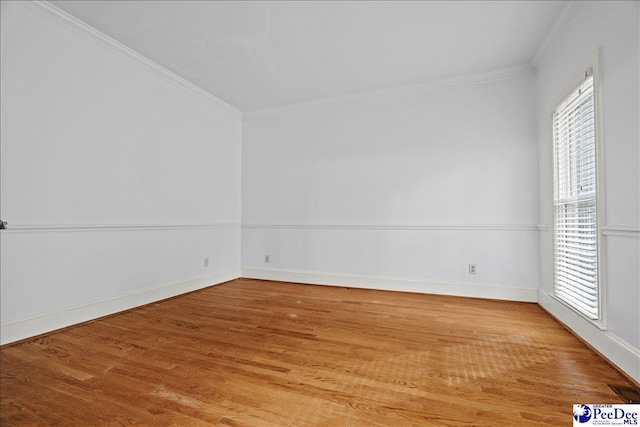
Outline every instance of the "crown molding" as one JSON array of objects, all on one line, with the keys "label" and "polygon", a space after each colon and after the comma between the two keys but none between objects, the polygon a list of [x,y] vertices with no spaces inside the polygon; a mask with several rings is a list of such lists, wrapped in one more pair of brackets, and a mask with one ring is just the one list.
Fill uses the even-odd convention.
[{"label": "crown molding", "polygon": [[[237,118],[242,118],[316,105],[324,105],[370,99],[413,95],[443,89],[471,85],[509,78],[533,72],[532,66],[528,64],[482,73],[466,75],[446,79],[436,80],[423,84],[328,97],[304,102],[272,107],[244,112],[170,71],[141,54],[126,46],[46,1],[41,0],[13,2],[38,12],[50,19],[74,31],[84,37],[99,44],[144,69],[151,72],[177,87],[190,94],[210,102],[221,109]],[[574,1],[569,4],[579,3]],[[567,9],[566,5],[563,12]]]},{"label": "crown molding", "polygon": [[74,31],[87,39],[97,43],[145,70],[151,72],[176,87],[192,95],[209,102],[224,111],[242,120],[243,112],[206,91],[156,63],[150,59],[117,41],[87,24],[46,1],[34,0],[30,1],[18,1],[14,3],[38,12],[49,19]]},{"label": "crown molding", "polygon": [[537,71],[546,58],[559,33],[571,20],[575,14],[581,2],[579,1],[568,1],[563,7],[557,16],[547,34],[536,51],[531,61],[531,68],[535,71]]},{"label": "crown molding", "polygon": [[44,0],[15,1],[14,3],[31,9],[91,40],[98,43],[138,66],[153,73],[186,92],[209,102],[238,119],[306,107],[356,101],[360,100],[413,95],[443,89],[471,85],[508,78],[536,71],[544,61],[558,34],[573,17],[581,2],[577,1],[568,1],[559,13],[547,35],[541,43],[529,64],[483,73],[473,74],[433,81],[423,84],[328,97],[314,100],[244,112],[229,104],[135,51]]},{"label": "crown molding", "polygon": [[465,75],[447,79],[435,80],[424,84],[399,87],[395,88],[328,97],[314,100],[280,106],[248,111],[244,112],[243,118],[245,118],[306,107],[322,105],[331,105],[339,103],[382,98],[405,96],[419,94],[450,88],[459,87],[505,79],[527,74],[533,73],[533,68],[528,64],[483,73]]}]

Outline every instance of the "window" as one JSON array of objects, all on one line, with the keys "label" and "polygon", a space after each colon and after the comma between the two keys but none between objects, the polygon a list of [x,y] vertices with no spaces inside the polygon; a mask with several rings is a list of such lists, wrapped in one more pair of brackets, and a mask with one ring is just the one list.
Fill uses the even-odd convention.
[{"label": "window", "polygon": [[591,70],[586,73],[587,77],[573,92],[558,105],[553,114],[553,199],[554,221],[553,233],[554,249],[554,295],[590,319],[596,320],[600,318],[598,267],[597,163],[595,94],[593,74]]}]

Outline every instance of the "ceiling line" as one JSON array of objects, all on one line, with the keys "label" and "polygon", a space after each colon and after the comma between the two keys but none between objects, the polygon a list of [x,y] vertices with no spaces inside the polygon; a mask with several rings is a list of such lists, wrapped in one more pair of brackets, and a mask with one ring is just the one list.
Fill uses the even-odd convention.
[{"label": "ceiling line", "polygon": [[514,77],[525,74],[530,74],[534,72],[529,63],[516,66],[483,73],[465,75],[452,78],[437,80],[417,85],[407,86],[342,95],[327,97],[314,100],[255,110],[245,111],[243,117],[244,119],[260,115],[305,107],[321,105],[328,105],[345,102],[352,102],[365,99],[372,99],[403,96],[418,94],[449,88],[459,87]]},{"label": "ceiling line", "polygon": [[488,72],[432,81],[423,84],[333,96],[284,105],[244,111],[226,102],[207,91],[176,74],[136,51],[110,37],[86,23],[62,10],[45,0],[15,2],[40,13],[53,21],[63,25],[90,40],[108,48],[128,61],[153,73],[186,92],[210,102],[236,117],[242,119],[253,116],[309,106],[378,98],[410,95],[448,88],[474,84],[512,77],[521,74],[535,72],[544,60],[559,31],[571,20],[579,6],[580,1],[571,1],[566,4],[556,18],[549,32],[535,53],[530,63],[517,66]]},{"label": "ceiling line", "polygon": [[237,118],[242,119],[242,111],[205,90],[183,78],[136,51],[128,47],[75,17],[65,12],[47,1],[36,0],[32,1],[18,1],[14,3],[38,12],[54,22],[74,31],[89,40],[109,49],[131,63],[155,74],[174,86],[211,103]]},{"label": "ceiling line", "polygon": [[575,14],[581,1],[570,1],[565,4],[553,23],[549,31],[536,51],[530,63],[535,72],[545,60],[551,47],[555,41],[558,34],[570,21]]}]

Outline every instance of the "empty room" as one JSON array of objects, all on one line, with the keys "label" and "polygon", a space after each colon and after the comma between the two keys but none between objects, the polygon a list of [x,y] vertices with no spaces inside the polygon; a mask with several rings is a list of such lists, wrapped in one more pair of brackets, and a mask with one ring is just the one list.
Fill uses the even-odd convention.
[{"label": "empty room", "polygon": [[0,1],[0,425],[5,426],[57,425],[432,426],[497,426],[634,425],[638,421],[640,364],[640,1],[7,1]]}]

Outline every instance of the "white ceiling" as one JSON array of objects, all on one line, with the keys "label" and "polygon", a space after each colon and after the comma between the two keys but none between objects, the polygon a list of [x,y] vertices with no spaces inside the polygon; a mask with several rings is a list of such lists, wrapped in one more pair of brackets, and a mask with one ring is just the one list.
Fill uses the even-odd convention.
[{"label": "white ceiling", "polygon": [[337,96],[423,84],[436,80],[499,70],[530,63],[564,5],[565,1],[299,1],[147,1],[51,1],[56,6],[244,112]]}]

